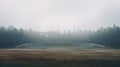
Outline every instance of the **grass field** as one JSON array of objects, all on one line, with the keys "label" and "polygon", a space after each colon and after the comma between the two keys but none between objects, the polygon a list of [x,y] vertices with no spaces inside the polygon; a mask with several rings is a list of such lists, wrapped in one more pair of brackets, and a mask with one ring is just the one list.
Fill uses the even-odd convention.
[{"label": "grass field", "polygon": [[90,49],[75,51],[54,51],[34,49],[1,49],[0,52],[0,67],[120,67],[120,50],[106,49]]}]

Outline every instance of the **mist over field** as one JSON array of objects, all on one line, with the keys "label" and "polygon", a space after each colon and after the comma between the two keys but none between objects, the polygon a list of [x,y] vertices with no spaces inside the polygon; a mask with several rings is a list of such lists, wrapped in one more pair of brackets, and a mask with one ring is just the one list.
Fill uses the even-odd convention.
[{"label": "mist over field", "polygon": [[[69,0],[29,0],[31,1],[25,0],[11,0],[13,1],[5,0],[0,0],[0,48],[39,48],[47,46],[53,47],[74,47],[74,46],[82,48],[87,48],[98,47],[102,48],[104,45],[104,48],[120,48],[120,34],[120,16],[120,1],[118,0]],[[85,44],[84,46],[82,45]]]},{"label": "mist over field", "polygon": [[120,0],[0,0],[0,67],[120,67]]},{"label": "mist over field", "polygon": [[104,28],[102,27],[95,31],[93,30],[87,30],[83,31],[79,30],[75,31],[68,31],[60,32],[59,30],[57,31],[45,31],[47,32],[40,31],[36,31],[29,29],[30,30],[25,30],[21,28],[22,29],[18,29],[13,26],[9,26],[8,28],[6,27],[0,27],[0,48],[18,48],[35,49],[39,49],[54,48],[52,47],[56,48],[77,49],[89,49],[102,48],[109,49],[107,48],[115,49],[119,49],[120,47],[120,35],[119,37],[120,33],[120,27],[115,25],[111,26],[113,27],[108,27]]}]

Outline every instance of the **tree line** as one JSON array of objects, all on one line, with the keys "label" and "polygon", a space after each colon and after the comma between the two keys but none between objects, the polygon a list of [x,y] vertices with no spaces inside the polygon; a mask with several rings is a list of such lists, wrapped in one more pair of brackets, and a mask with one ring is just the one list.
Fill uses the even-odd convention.
[{"label": "tree line", "polygon": [[108,27],[104,28],[102,27],[95,31],[88,30],[86,31],[80,31],[82,30],[74,31],[66,31],[62,33],[59,31],[49,31],[45,32],[41,31],[34,31],[30,29],[31,30],[27,30],[21,29],[23,28],[18,29],[13,26],[10,26],[6,28],[6,27],[1,26],[0,29],[0,48],[13,48],[19,45],[27,43],[36,43],[40,45],[47,45],[45,46],[52,45],[60,45],[58,46],[65,45],[71,45],[83,43],[93,43],[100,44],[107,47],[114,48],[120,48],[120,27],[115,25],[111,26],[113,27]]}]

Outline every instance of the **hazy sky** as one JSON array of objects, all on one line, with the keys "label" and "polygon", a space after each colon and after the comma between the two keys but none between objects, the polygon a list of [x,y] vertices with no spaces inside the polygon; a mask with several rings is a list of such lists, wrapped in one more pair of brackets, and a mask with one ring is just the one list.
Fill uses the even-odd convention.
[{"label": "hazy sky", "polygon": [[86,30],[92,29],[96,29],[102,26],[106,27],[107,26],[111,26],[114,24],[120,26],[120,0],[0,0],[0,26],[3,25],[3,26],[14,25],[14,26],[19,28],[21,27],[26,29],[30,28],[36,30],[54,30],[58,29],[62,31],[64,30],[68,30],[83,29],[81,30],[88,29]]}]

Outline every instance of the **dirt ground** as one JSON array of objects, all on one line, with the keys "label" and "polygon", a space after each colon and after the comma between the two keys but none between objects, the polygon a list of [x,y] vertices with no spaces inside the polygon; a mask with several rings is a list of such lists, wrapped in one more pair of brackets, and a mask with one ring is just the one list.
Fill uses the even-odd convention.
[{"label": "dirt ground", "polygon": [[104,61],[109,60],[120,60],[120,50],[115,50],[111,49],[113,50],[108,49],[100,50],[95,49],[91,49],[76,51],[50,51],[46,50],[32,49],[1,49],[0,52],[0,60],[41,60],[45,59],[46,61],[46,59],[60,61],[65,60],[63,61],[68,60],[81,60],[79,61],[84,60],[84,61],[87,60],[99,60],[103,61],[106,60]]},{"label": "dirt ground", "polygon": [[120,50],[106,49],[88,49],[76,51],[62,51],[64,50],[60,51],[61,50],[55,51],[44,50],[36,49],[0,49],[0,67],[120,67]]}]

